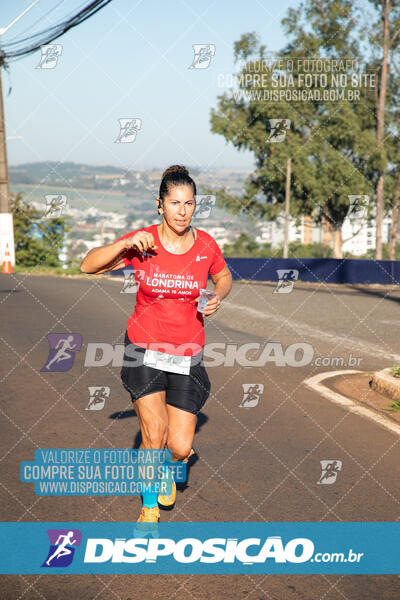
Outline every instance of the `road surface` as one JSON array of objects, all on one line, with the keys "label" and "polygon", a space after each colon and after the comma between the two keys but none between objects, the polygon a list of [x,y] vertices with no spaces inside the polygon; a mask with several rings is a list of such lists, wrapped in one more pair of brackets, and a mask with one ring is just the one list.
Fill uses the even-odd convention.
[{"label": "road surface", "polygon": [[[234,282],[230,295],[217,313],[206,321],[206,344],[220,343],[241,348],[250,342],[263,348],[268,340],[286,356],[293,356],[294,344],[305,345],[311,353],[308,364],[297,366],[272,360],[263,366],[232,364],[207,367],[213,389],[199,419],[194,446],[198,456],[190,468],[188,484],[179,489],[175,509],[161,512],[162,521],[397,521],[400,514],[399,437],[370,420],[345,410],[302,384],[304,380],[319,372],[350,368],[369,372],[400,362],[400,292],[315,285],[295,287],[290,294],[274,293],[275,285]],[[120,293],[123,283],[102,277],[67,278],[21,275],[0,275],[2,428],[0,495],[3,521],[136,521],[141,508],[139,497],[37,497],[32,484],[19,482],[19,462],[33,459],[35,448],[132,448],[140,443],[138,422],[129,397],[119,380],[119,366],[84,367],[88,343],[123,344],[126,321],[134,308],[135,294]],[[165,599],[194,600],[217,599],[272,600],[394,600],[400,597],[398,576],[284,575],[231,576],[203,575],[80,575],[2,575],[2,598],[32,600],[69,598],[107,600]],[[70,371],[42,373],[49,352],[47,333],[80,333],[83,342]],[[342,469],[333,485],[320,485],[321,460],[342,460]],[[90,386],[108,386],[111,392],[102,410],[87,410]],[[245,388],[249,383],[265,386],[250,407],[243,406]],[[349,365],[350,356],[357,361],[357,366]],[[334,357],[335,367],[326,362]]]}]

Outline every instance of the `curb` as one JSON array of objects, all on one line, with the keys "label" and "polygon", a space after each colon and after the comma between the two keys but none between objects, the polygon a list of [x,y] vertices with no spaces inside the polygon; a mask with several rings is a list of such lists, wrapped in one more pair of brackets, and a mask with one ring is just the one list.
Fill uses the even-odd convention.
[{"label": "curb", "polygon": [[303,381],[305,385],[316,392],[323,397],[353,413],[361,416],[373,421],[382,427],[400,436],[400,424],[399,424],[386,415],[382,415],[375,407],[361,405],[359,402],[330,389],[324,385],[324,381],[329,378],[338,376],[363,373],[363,371],[353,370],[346,370],[342,371],[336,371],[320,373],[309,378]]},{"label": "curb", "polygon": [[374,373],[370,382],[369,383],[371,389],[385,396],[390,399],[395,400],[400,400],[400,377],[394,377],[391,373],[391,368],[386,368],[382,370]]}]

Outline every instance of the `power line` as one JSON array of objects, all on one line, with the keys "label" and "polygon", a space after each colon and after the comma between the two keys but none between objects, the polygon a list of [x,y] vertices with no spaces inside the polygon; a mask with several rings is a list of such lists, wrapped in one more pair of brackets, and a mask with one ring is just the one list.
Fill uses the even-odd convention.
[{"label": "power line", "polygon": [[35,34],[19,40],[8,42],[2,45],[0,49],[0,67],[6,64],[11,60],[28,55],[34,52],[44,45],[48,44],[61,36],[69,30],[85,21],[112,1],[113,0],[94,0],[71,17],[60,23]]},{"label": "power line", "polygon": [[50,14],[56,9],[64,2],[64,0],[60,0],[56,5],[51,8],[43,15],[32,24],[17,35],[8,40],[8,44],[13,43],[22,35],[26,33],[28,31],[32,31],[38,23],[47,18],[49,14]]}]

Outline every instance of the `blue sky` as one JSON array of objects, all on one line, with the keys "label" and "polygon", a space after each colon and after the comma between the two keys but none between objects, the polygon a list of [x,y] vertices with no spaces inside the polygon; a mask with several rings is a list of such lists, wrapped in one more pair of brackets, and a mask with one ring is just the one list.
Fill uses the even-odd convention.
[{"label": "blue sky", "polygon": [[[8,159],[10,165],[47,160],[80,162],[95,165],[112,165],[127,168],[162,168],[175,163],[201,167],[253,167],[252,154],[238,151],[226,143],[224,137],[210,133],[210,109],[217,106],[217,96],[223,91],[217,87],[217,74],[233,72],[233,45],[243,33],[255,31],[270,51],[279,51],[286,43],[280,22],[289,7],[297,6],[300,0],[202,0],[115,0],[87,21],[54,42],[62,45],[62,52],[55,69],[37,69],[41,52],[10,62],[10,75],[3,70],[3,92],[5,107],[7,138],[23,135],[23,139],[8,139]],[[42,0],[0,39],[4,42],[35,32],[59,22],[79,8],[87,4],[87,0]],[[140,118],[143,124],[133,143],[122,144],[113,143],[119,134],[119,118]],[[188,69],[194,56],[192,44],[209,44],[216,45],[216,51],[208,69]],[[4,27],[30,4],[32,0],[16,0],[0,5],[0,25]],[[11,95],[7,95],[10,83],[12,87]]]}]

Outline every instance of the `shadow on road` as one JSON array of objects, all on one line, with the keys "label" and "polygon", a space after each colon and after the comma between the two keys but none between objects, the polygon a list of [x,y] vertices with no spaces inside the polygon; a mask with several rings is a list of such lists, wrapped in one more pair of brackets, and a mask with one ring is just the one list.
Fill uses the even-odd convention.
[{"label": "shadow on road", "polygon": [[400,297],[392,296],[391,297],[390,293],[385,293],[384,291],[380,290],[367,289],[363,288],[361,289],[357,286],[352,286],[351,285],[352,289],[359,290],[362,292],[362,295],[371,295],[398,303],[400,303]]},{"label": "shadow on road", "polygon": [[[190,457],[187,464],[186,482],[176,482],[177,490],[183,491],[189,486],[190,472],[191,467],[195,465],[199,458],[195,450],[195,454]],[[111,419],[123,419],[135,417],[137,416],[135,410],[133,409],[115,412],[108,417]],[[209,419],[208,416],[200,412],[198,415],[195,432],[196,434]],[[140,429],[136,434],[133,442],[132,449],[139,449],[142,439]],[[169,510],[173,508],[161,507],[165,510]]]}]

